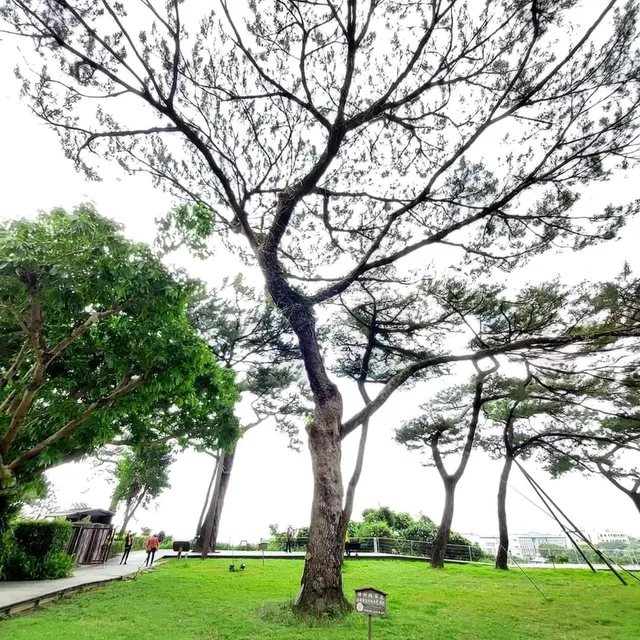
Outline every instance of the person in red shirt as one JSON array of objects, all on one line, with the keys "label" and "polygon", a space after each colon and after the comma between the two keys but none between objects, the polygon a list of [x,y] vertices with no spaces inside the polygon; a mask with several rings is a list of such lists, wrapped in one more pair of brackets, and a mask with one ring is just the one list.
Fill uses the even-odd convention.
[{"label": "person in red shirt", "polygon": [[152,566],[155,558],[155,554],[159,547],[159,541],[157,535],[153,534],[147,541],[146,546],[147,557],[145,562],[145,566]]}]

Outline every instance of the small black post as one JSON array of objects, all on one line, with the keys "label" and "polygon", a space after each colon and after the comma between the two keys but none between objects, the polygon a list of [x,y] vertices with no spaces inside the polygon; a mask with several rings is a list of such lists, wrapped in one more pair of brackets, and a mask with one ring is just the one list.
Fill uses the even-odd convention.
[{"label": "small black post", "polygon": [[370,615],[368,615],[368,640],[372,640],[372,616]]}]

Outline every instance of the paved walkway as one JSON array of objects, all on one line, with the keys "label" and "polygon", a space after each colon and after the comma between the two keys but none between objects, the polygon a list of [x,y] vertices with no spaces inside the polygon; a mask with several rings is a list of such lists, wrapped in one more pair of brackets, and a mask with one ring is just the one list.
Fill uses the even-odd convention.
[{"label": "paved walkway", "polygon": [[[120,565],[120,556],[113,559],[103,565],[91,566],[93,565],[80,566],[75,569],[71,577],[56,580],[13,582],[0,582],[0,613],[6,609],[36,600],[45,600],[62,591],[74,591],[92,585],[115,580],[126,576],[135,574],[146,559],[146,551],[139,551],[130,553],[128,564]],[[160,551],[160,558],[164,552]]]}]

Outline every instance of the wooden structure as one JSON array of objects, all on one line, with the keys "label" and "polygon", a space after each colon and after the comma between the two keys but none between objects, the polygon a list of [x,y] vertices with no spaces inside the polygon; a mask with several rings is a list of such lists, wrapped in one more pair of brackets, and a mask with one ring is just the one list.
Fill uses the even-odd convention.
[{"label": "wooden structure", "polygon": [[76,564],[87,565],[102,564],[108,559],[115,532],[115,528],[111,523],[114,513],[110,511],[99,509],[79,509],[62,512],[55,512],[47,515],[47,518],[55,518],[69,520],[72,524],[72,535],[67,548],[67,553],[73,557]]}]

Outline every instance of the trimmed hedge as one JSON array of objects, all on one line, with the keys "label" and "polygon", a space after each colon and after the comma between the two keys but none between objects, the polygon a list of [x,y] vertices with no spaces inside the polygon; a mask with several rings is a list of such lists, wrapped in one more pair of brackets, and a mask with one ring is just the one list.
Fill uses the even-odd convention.
[{"label": "trimmed hedge", "polygon": [[23,520],[17,522],[13,530],[15,540],[19,548],[27,554],[35,556],[43,556],[52,553],[65,553],[72,533],[72,526],[70,522],[63,520]]},{"label": "trimmed hedge", "polygon": [[124,541],[120,540],[113,540],[110,550],[109,554],[109,558],[113,558],[120,555],[124,552]]},{"label": "trimmed hedge", "polygon": [[73,558],[65,552],[72,533],[72,527],[70,522],[58,520],[24,520],[16,523],[11,532],[10,549],[3,568],[3,580],[41,580],[62,578],[69,575],[73,567]]}]

